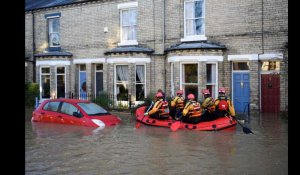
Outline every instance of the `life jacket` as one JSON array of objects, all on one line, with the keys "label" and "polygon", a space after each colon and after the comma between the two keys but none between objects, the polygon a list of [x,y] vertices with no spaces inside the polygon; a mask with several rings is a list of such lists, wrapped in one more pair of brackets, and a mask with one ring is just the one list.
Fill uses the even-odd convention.
[{"label": "life jacket", "polygon": [[228,106],[227,97],[219,97],[218,100],[219,98],[218,110],[225,111],[223,110],[227,111],[228,110]]},{"label": "life jacket", "polygon": [[160,108],[159,109],[159,115],[169,115],[169,109],[168,102],[166,101],[162,101],[162,104]]},{"label": "life jacket", "polygon": [[193,110],[192,110],[188,112],[190,118],[191,117],[200,117],[202,113],[201,107],[199,103],[194,101],[192,101],[191,104],[187,105],[186,105],[185,109],[186,108],[191,105],[193,105]]},{"label": "life jacket", "polygon": [[182,97],[178,97],[178,96],[174,98],[175,99],[171,101],[171,107],[174,107],[178,109],[183,109],[184,107],[184,99]]}]

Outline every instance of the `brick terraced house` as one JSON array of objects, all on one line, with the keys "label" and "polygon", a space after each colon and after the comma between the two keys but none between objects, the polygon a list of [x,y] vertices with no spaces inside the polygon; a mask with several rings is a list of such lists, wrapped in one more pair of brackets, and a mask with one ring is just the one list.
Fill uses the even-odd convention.
[{"label": "brick terraced house", "polygon": [[211,90],[213,98],[218,96],[218,87],[225,87],[234,104],[237,112],[244,112],[249,105],[251,111],[262,112],[272,112],[287,111],[288,101],[288,0],[255,0],[249,1],[233,0],[229,1],[211,0],[45,0],[26,0],[25,7],[25,41],[26,51],[25,66],[34,65],[25,69],[29,72],[24,77],[31,82],[33,76],[31,72],[35,73],[35,81],[40,85],[40,99],[67,97],[66,94],[75,93],[84,94],[88,93],[97,94],[103,91],[113,95],[115,103],[120,102],[127,105],[129,96],[135,104],[142,103],[144,98],[160,89],[166,92],[166,96],[172,96],[178,89],[184,89],[185,95],[190,92],[194,92],[198,100],[202,100],[201,90],[207,88]]}]

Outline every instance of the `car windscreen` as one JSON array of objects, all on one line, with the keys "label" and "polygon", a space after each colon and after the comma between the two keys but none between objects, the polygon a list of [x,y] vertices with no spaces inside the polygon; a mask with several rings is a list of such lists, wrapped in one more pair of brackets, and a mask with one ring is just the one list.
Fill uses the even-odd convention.
[{"label": "car windscreen", "polygon": [[109,114],[108,111],[105,110],[105,109],[94,103],[77,103],[78,105],[79,106],[90,116],[100,115]]}]

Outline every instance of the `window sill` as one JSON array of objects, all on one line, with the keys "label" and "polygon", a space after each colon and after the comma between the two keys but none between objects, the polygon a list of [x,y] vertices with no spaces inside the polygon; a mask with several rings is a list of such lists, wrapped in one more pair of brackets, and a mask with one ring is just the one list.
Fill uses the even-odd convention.
[{"label": "window sill", "polygon": [[135,40],[130,40],[126,41],[120,41],[122,42],[118,43],[118,46],[127,46],[134,45],[138,45],[138,42]]},{"label": "window sill", "polygon": [[195,35],[193,36],[188,36],[184,38],[181,38],[181,42],[196,41],[206,41],[207,39],[208,38],[203,35]]}]

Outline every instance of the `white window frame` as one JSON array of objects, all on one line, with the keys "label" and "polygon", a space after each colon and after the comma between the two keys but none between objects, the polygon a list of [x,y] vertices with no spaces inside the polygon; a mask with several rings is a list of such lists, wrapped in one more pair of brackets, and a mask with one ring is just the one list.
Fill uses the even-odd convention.
[{"label": "white window frame", "polygon": [[[197,83],[189,83],[189,85],[197,85],[199,91],[199,63],[197,62],[181,62],[180,65],[180,89],[184,89],[184,93],[186,97],[188,94],[186,94],[186,90],[182,87],[187,84],[183,83],[183,65],[188,64],[197,64]],[[196,98],[198,98],[197,96]]]},{"label": "white window frame", "polygon": [[218,62],[206,62],[206,66],[208,64],[215,64],[216,66],[216,83],[215,84],[213,83],[208,83],[206,82],[205,86],[210,85],[214,85],[215,87],[215,91],[210,93],[212,94],[213,93],[214,94],[214,98],[217,98],[218,96]]},{"label": "white window frame", "polygon": [[171,63],[171,95],[174,96],[175,96],[174,90],[175,86],[174,85],[174,63]]},{"label": "white window frame", "polygon": [[[146,81],[147,83],[146,79],[147,75],[146,77],[146,64],[136,64],[135,67],[135,86],[138,84],[144,84],[145,89],[144,90],[145,98],[147,98],[147,92],[146,94],[147,90],[146,92],[147,87],[146,89],[147,86]],[[145,82],[143,83],[137,83],[136,80],[136,66],[144,66],[144,78]],[[145,101],[135,101],[135,105],[141,104]]]},{"label": "white window frame", "polygon": [[[128,100],[126,101],[118,101],[117,96],[117,92],[116,94],[117,90],[117,75],[116,68],[118,66],[128,66],[128,72],[130,75],[129,68],[129,64],[125,64],[119,63],[121,64],[115,64],[114,67],[114,95],[115,103],[117,106],[120,102],[122,104],[120,105],[126,106],[130,105],[128,104]],[[129,81],[128,79],[127,85],[129,85]],[[118,83],[118,84],[122,84],[120,83]],[[130,77],[129,78],[130,80]],[[129,92],[128,93],[129,95]]]},{"label": "white window frame", "polygon": [[204,34],[202,35],[191,35],[187,36],[186,31],[187,28],[186,23],[186,3],[198,1],[200,0],[185,0],[184,3],[184,38],[181,38],[181,42],[194,41],[203,41],[207,40],[207,37],[205,35],[206,32],[205,27],[206,29],[205,20],[205,10],[206,12],[205,8],[206,0],[203,0],[203,17],[202,17],[204,20]]},{"label": "white window frame", "polygon": [[[57,95],[57,76],[60,75],[64,75],[65,83],[64,81],[65,85],[65,95],[64,95],[66,98],[66,91],[67,93],[66,88],[67,90],[66,85],[67,87],[66,80],[66,66],[56,66],[55,69],[55,76],[56,88],[56,92],[55,97],[58,98]],[[58,75],[57,70],[58,67],[64,67],[64,73],[63,74],[59,73]]]},{"label": "white window frame", "polygon": [[[137,39],[133,40],[123,40],[122,35],[123,35],[122,31],[123,33],[122,26],[122,19],[123,21],[122,16],[123,10],[137,9],[136,10],[137,12],[138,8],[138,2],[130,2],[128,3],[118,4],[118,8],[120,12],[120,18],[119,16],[120,22],[120,43],[118,43],[118,46],[136,45],[138,45]],[[137,27],[136,28],[136,39],[137,37]],[[135,26],[137,26],[137,23],[136,24]],[[137,19],[135,20],[137,21]],[[138,16],[138,13],[137,14]]]},{"label": "white window frame", "polygon": [[[96,85],[97,81],[96,80],[97,80],[96,75],[97,77],[96,73],[98,72],[102,72],[103,73],[104,64],[102,63],[96,63],[95,66],[95,71],[94,76],[95,74],[94,78],[95,77],[95,87],[94,85],[95,89],[94,87],[95,95],[96,96],[97,95],[96,90],[97,90],[96,87],[97,83]],[[101,64],[103,65],[102,70],[97,70],[97,65],[98,65]]]},{"label": "white window frame", "polygon": [[[78,64],[79,68],[78,77],[78,90],[79,100],[81,98],[80,89],[80,84],[81,86],[80,81],[80,74],[81,72],[85,72],[86,76],[87,79],[87,75],[86,72],[87,74],[86,68],[87,70],[87,65],[85,64]],[[80,67],[80,65],[85,65],[85,70],[81,70]],[[86,85],[87,87],[87,83],[86,81]]]},{"label": "white window frame", "polygon": [[[49,21],[53,19],[58,19],[59,21],[59,25],[60,23],[60,16],[50,16],[52,17],[47,17],[47,21],[48,27],[47,25],[48,29],[48,36],[49,40],[48,41],[49,47],[55,48],[56,47],[61,47],[61,43],[60,28],[60,24],[59,27],[59,32],[51,32],[50,29],[50,25]],[[59,38],[59,45],[55,46],[53,46],[51,40],[52,42],[51,38],[51,34],[54,33],[58,34]],[[53,26],[51,26],[52,31],[53,30]]]},{"label": "white window frame", "polygon": [[[40,94],[40,98],[41,102],[46,99],[50,99],[51,97],[51,80],[50,83],[50,93],[49,91],[50,95],[49,93],[50,98],[42,98],[42,75],[49,75],[50,77],[50,81],[51,79],[51,67],[49,66],[41,66],[39,72],[40,70],[40,81],[39,79],[40,85],[39,84]],[[42,69],[45,68],[49,68],[49,73],[42,73]]]}]

